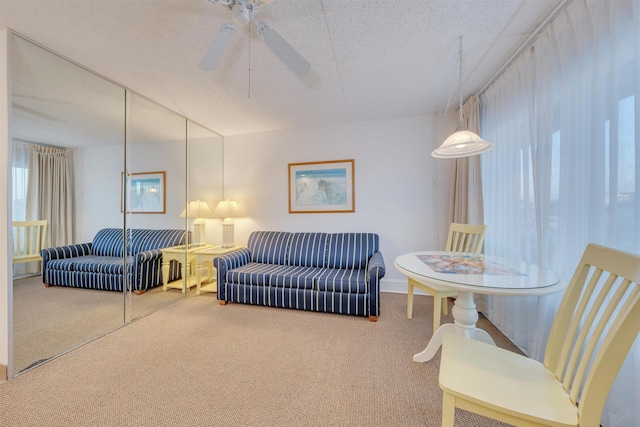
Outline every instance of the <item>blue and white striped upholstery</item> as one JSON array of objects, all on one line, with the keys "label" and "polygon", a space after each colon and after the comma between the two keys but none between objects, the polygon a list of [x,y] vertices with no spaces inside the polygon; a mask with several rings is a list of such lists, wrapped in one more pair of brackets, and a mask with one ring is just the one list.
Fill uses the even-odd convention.
[{"label": "blue and white striped upholstery", "polygon": [[320,267],[324,267],[326,253],[327,233],[293,233],[290,240],[289,249],[287,260],[287,265],[297,266]]},{"label": "blue and white striped upholstery", "polygon": [[[91,243],[87,243],[42,249],[41,253],[42,257],[42,277],[45,284],[57,286],[66,286],[118,291],[125,289],[141,292],[162,283],[161,266],[161,248],[185,244],[187,240],[187,233],[183,230],[164,230],[130,229],[125,232],[121,229],[107,228],[99,231]],[[180,269],[176,262],[171,264],[169,281],[180,278]],[[126,242],[127,256],[123,256]]]},{"label": "blue and white striped upholstery", "polygon": [[369,259],[374,253],[378,251],[378,235],[371,233],[337,233],[329,235],[328,252],[326,267],[331,268],[363,269],[367,268],[367,263]]},{"label": "blue and white striped upholstery", "polygon": [[286,252],[290,237],[290,233],[284,232],[254,232],[249,237],[247,246],[250,252],[252,262],[271,264],[285,264],[285,260]]},{"label": "blue and white striped upholstery", "polygon": [[217,298],[224,301],[317,311],[376,317],[380,314],[379,296],[381,279],[385,274],[383,257],[378,249],[379,235],[371,233],[297,233],[261,231],[250,234],[247,248],[216,258],[213,263],[217,270],[218,285]]}]

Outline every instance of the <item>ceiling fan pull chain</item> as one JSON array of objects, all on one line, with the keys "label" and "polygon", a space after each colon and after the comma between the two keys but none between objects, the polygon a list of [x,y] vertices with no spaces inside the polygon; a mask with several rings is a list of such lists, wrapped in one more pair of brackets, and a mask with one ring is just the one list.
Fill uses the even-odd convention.
[{"label": "ceiling fan pull chain", "polygon": [[249,25],[249,50],[248,48],[249,54],[249,59],[248,64],[249,62],[248,71],[248,80],[249,78],[248,85],[248,98],[251,99],[251,28]]}]

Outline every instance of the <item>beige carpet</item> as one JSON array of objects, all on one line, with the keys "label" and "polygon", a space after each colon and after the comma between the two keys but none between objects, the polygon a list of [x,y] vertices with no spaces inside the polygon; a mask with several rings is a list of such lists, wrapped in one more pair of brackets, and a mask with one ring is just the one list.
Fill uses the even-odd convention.
[{"label": "beige carpet", "polygon": [[[370,323],[366,318],[233,304],[219,307],[214,294],[189,296],[159,311],[0,385],[0,425],[7,426],[431,426],[440,426],[441,394],[437,380],[440,352],[432,361],[423,364],[412,361],[412,355],[422,350],[431,335],[431,298],[416,295],[413,320],[406,319],[406,294],[382,294],[382,314],[377,323]],[[503,425],[465,412],[459,412],[456,425],[478,427]],[[480,324],[493,336],[499,345],[514,349],[485,319]]]},{"label": "beige carpet", "polygon": [[156,287],[141,295],[132,295],[125,301],[124,294],[116,292],[54,286],[45,289],[40,275],[14,280],[13,292],[14,334],[14,372],[20,372],[32,365],[67,351],[117,328],[123,325],[125,318],[124,308],[126,303],[128,318],[134,319],[147,314],[182,297],[180,290],[173,289],[163,292],[161,287]]}]

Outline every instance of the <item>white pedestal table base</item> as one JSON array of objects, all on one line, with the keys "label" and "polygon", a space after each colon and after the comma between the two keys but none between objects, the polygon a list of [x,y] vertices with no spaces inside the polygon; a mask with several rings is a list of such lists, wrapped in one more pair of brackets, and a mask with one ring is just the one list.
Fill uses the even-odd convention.
[{"label": "white pedestal table base", "polygon": [[444,334],[453,333],[461,335],[493,345],[496,343],[487,332],[477,327],[478,315],[472,292],[467,292],[459,291],[452,310],[452,314],[454,318],[454,323],[442,324],[433,334],[426,348],[412,357],[415,362],[426,362],[432,359],[441,346]]}]

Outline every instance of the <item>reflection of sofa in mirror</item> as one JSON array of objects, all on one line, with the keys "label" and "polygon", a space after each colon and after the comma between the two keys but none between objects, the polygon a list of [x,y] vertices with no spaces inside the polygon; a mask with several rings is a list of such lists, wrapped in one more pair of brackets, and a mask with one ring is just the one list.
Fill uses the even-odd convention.
[{"label": "reflection of sofa in mirror", "polygon": [[[92,242],[44,249],[41,251],[42,259],[42,275],[44,286],[64,286],[117,291],[122,291],[124,287],[124,230],[116,228],[105,228],[98,232]],[[187,231],[178,229],[151,230],[147,229],[131,229],[126,231],[126,266],[128,289],[138,294],[163,283],[161,267],[162,261],[162,248],[179,245],[187,243]],[[169,281],[179,279],[181,275],[179,264],[173,261],[169,271]]]}]

